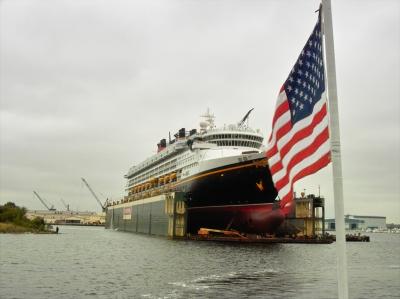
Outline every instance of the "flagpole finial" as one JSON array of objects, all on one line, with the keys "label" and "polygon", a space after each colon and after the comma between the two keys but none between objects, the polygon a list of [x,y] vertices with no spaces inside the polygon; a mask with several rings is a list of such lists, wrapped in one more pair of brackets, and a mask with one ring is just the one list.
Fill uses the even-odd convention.
[{"label": "flagpole finial", "polygon": [[322,8],[322,2],[321,2],[318,9],[315,11],[315,13],[320,12]]}]

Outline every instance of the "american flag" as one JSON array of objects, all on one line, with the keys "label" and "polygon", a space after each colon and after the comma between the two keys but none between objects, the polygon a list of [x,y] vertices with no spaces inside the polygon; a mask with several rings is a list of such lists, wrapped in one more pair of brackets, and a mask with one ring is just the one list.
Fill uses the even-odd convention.
[{"label": "american flag", "polygon": [[278,96],[275,113],[273,118],[272,131],[268,144],[266,153],[272,178],[281,200],[281,207],[285,214],[290,213],[293,199],[293,184],[298,180],[319,170],[330,163],[330,149],[328,119],[325,84],[321,26],[321,20],[320,15],[314,29],[283,86]]}]

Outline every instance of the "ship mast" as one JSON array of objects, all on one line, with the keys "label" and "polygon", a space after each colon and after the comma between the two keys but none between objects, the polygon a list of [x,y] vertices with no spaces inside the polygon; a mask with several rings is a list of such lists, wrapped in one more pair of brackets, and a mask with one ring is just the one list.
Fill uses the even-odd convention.
[{"label": "ship mast", "polygon": [[[201,117],[205,118],[205,122],[201,122],[200,125],[201,129],[211,129],[215,128],[215,124],[214,122],[215,118],[214,114],[211,114],[209,109],[208,107],[206,113],[204,113]],[[205,123],[205,127],[204,125]]]}]

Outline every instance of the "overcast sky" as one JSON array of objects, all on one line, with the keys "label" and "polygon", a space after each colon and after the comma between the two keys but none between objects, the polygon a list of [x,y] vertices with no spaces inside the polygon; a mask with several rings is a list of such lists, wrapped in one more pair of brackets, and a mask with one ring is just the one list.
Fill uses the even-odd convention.
[{"label": "overcast sky", "polygon": [[[269,135],[277,94],[313,28],[319,1],[247,1],[215,0],[106,1],[96,0],[69,1],[1,0],[0,8],[0,204],[13,201],[30,209],[43,209],[42,205],[33,195],[33,190],[62,210],[61,198],[75,210],[101,210],[79,179],[84,176],[101,198],[109,197],[116,199],[124,194],[125,181],[123,177],[130,166],[140,162],[156,151],[156,142],[183,127],[197,128],[202,113],[209,107],[216,116],[217,126],[239,121],[250,108],[255,108],[250,118],[250,125]],[[345,205],[345,213],[386,216],[388,221],[400,223],[400,75],[400,1],[332,1],[342,147]],[[328,216],[334,216],[331,171],[330,166],[320,172],[297,183],[294,189],[318,194],[318,185],[325,196]]]}]

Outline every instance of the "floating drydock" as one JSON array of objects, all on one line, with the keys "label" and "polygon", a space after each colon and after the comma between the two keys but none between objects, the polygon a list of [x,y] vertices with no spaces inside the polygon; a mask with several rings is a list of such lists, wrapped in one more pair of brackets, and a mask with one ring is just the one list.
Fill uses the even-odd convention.
[{"label": "floating drydock", "polygon": [[106,211],[106,228],[130,232],[161,236],[165,236],[173,238],[186,236],[187,218],[187,212],[185,203],[183,193],[179,192],[172,192],[129,202],[123,203],[108,207]]},{"label": "floating drydock", "polygon": [[[201,222],[197,217],[192,217],[191,209],[187,207],[186,202],[185,193],[181,192],[171,192],[154,196],[134,201],[120,202],[107,208],[106,213],[106,228],[122,231],[175,238],[185,238],[193,240],[250,243],[310,243],[319,244],[333,242],[332,238],[326,239],[320,225],[323,221],[323,217],[316,215],[315,210],[323,206],[323,200],[321,198],[312,196],[296,200],[296,214],[292,218],[288,218],[277,234],[248,234],[230,229],[222,230],[215,229],[205,226],[208,222],[206,218]],[[194,232],[189,229],[192,226],[191,221],[199,225],[205,224],[204,228]]]}]

